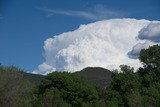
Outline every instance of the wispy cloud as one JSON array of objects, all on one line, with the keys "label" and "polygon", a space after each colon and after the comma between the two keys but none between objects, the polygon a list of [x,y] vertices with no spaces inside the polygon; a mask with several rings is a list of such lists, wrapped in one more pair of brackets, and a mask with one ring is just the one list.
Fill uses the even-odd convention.
[{"label": "wispy cloud", "polygon": [[105,19],[116,18],[120,18],[124,16],[124,13],[122,12],[109,9],[105,6],[100,4],[96,5],[95,6],[88,10],[83,11],[77,10],[70,10],[56,9],[52,9],[44,7],[43,8],[41,7],[37,7],[37,9],[48,12],[49,13],[48,16],[51,16],[55,14],[60,15],[71,16],[76,17],[80,17],[92,20],[100,20]]}]

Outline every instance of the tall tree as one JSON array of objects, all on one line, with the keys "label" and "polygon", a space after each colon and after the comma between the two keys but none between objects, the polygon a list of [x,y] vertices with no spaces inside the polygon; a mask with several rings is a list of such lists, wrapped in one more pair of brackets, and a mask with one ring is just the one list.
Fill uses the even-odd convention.
[{"label": "tall tree", "polygon": [[152,46],[147,49],[143,49],[141,50],[139,58],[141,62],[143,62],[145,66],[150,66],[154,68],[156,67],[160,67],[160,46],[159,45],[155,45],[153,46]]}]

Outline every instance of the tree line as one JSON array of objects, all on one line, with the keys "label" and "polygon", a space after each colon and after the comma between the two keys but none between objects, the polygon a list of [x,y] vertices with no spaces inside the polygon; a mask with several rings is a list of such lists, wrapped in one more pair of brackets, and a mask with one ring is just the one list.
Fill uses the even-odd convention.
[{"label": "tree line", "polygon": [[125,65],[120,65],[120,70],[116,70],[112,71],[111,82],[104,87],[100,87],[87,81],[83,76],[76,73],[60,72],[54,72],[49,74],[42,79],[36,84],[31,81],[25,78],[23,71],[15,67],[8,67],[0,66],[0,106],[3,107],[62,107],[159,107],[160,105],[160,46],[154,45],[146,49],[142,49],[139,56],[139,60],[142,62],[143,66],[138,69],[136,73],[132,67]]}]

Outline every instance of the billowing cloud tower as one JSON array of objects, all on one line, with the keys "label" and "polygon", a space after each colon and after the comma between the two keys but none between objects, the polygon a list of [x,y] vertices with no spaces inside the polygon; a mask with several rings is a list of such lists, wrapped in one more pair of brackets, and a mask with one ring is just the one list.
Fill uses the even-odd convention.
[{"label": "billowing cloud tower", "polygon": [[48,38],[44,43],[44,52],[45,62],[38,66],[38,69],[33,71],[33,73],[46,74],[56,70],[61,71],[68,71],[72,72],[80,70],[86,67],[103,67],[111,70],[117,68],[122,64],[126,64],[136,68],[141,65],[137,58],[139,51],[143,48],[148,48],[149,45],[159,44],[160,40],[160,22],[156,21],[141,20],[131,19],[111,19],[109,20],[105,20],[85,25],[81,25],[78,29],[70,32],[66,32],[59,35],[56,35],[51,38]]}]

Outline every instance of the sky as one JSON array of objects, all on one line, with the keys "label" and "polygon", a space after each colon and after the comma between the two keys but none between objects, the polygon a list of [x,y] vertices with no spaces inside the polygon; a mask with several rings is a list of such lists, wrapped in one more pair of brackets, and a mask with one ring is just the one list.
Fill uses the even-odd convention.
[{"label": "sky", "polygon": [[37,68],[38,65],[44,62],[44,50],[43,48],[45,40],[55,35],[58,35],[64,32],[76,30],[81,24],[86,24],[94,22],[101,20],[117,18],[129,18],[153,20],[160,20],[160,1],[158,0],[99,0],[0,0],[0,58],[0,63],[4,65],[15,65],[27,71],[32,71]]}]

